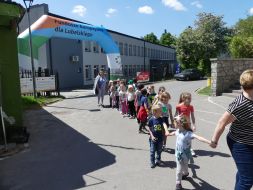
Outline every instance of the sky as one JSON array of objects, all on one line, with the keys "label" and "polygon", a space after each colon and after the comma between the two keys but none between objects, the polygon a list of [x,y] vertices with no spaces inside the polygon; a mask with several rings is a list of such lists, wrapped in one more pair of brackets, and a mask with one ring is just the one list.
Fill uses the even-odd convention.
[{"label": "sky", "polygon": [[[178,36],[179,36],[182,31],[189,26],[193,26],[198,13],[205,12],[211,13],[215,15],[224,16],[223,21],[229,26],[233,26],[240,19],[244,19],[249,15],[253,15],[253,0],[172,0],[34,0],[32,5],[45,3],[49,5],[49,12],[97,26],[102,26],[108,29],[112,30],[137,37],[142,37],[149,33],[153,32],[159,38],[165,29],[172,34]],[[23,0],[12,0],[23,5],[24,5]]]}]

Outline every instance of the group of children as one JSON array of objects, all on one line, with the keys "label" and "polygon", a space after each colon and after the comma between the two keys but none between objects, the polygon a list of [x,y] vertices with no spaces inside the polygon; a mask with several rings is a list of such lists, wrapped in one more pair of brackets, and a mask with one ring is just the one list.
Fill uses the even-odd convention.
[{"label": "group of children", "polygon": [[109,92],[111,108],[117,108],[124,117],[128,117],[132,119],[136,118],[139,125],[139,133],[148,133],[150,136],[149,140],[150,150],[150,164],[151,168],[161,165],[161,154],[166,145],[167,136],[171,136],[175,135],[177,137],[176,142],[175,154],[177,166],[176,175],[176,190],[182,189],[181,180],[186,178],[189,175],[188,170],[188,162],[195,154],[192,148],[191,141],[195,138],[210,145],[210,141],[193,133],[196,129],[194,112],[194,108],[191,104],[191,94],[187,92],[184,92],[180,95],[179,100],[174,116],[172,113],[172,107],[169,101],[171,98],[170,94],[166,91],[165,87],[161,86],[156,95],[154,86],[152,85],[145,88],[143,84],[137,84],[136,81],[130,81],[127,86],[125,81],[120,81],[110,82]]}]

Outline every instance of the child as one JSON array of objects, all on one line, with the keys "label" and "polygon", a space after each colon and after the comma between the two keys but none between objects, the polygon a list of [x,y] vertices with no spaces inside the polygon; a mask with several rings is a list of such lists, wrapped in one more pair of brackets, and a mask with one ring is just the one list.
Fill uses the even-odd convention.
[{"label": "child", "polygon": [[[139,110],[141,105],[141,91],[144,87],[144,85],[143,84],[139,84],[137,88],[138,88],[135,93],[135,102],[136,114],[138,115]],[[138,125],[140,123],[139,119],[137,118]]]},{"label": "child", "polygon": [[116,103],[116,107],[119,111],[119,98],[120,84],[120,79],[117,79],[117,81],[115,87],[115,93]]},{"label": "child", "polygon": [[150,106],[153,104],[154,100],[156,95],[154,86],[152,85],[148,87],[148,102]]},{"label": "child", "polygon": [[153,105],[154,105],[158,104],[159,100],[159,95],[160,97],[161,93],[165,92],[165,90],[166,90],[164,86],[160,86],[158,92],[158,93],[154,98]]},{"label": "child", "polygon": [[116,95],[117,89],[116,88],[116,84],[114,81],[113,84],[110,88],[110,95],[109,93],[110,97],[110,101],[111,100],[110,104],[113,109],[116,107]]},{"label": "child", "polygon": [[120,85],[119,100],[121,107],[121,114],[124,116],[122,117],[127,116],[128,111],[127,102],[127,97],[126,88],[124,84],[125,83],[121,83]]},{"label": "child", "polygon": [[190,149],[191,145],[191,141],[195,138],[200,141],[206,143],[210,145],[211,143],[212,142],[204,138],[193,133],[190,129],[189,122],[188,124],[187,117],[182,114],[182,115],[176,117],[175,119],[175,123],[177,130],[173,132],[170,133],[169,136],[176,135],[177,138],[176,143],[175,153],[177,166],[176,175],[176,190],[180,190],[182,189],[181,180],[186,178],[189,174],[188,169],[188,163],[191,158],[191,153]]},{"label": "child", "polygon": [[130,115],[129,119],[134,119],[136,117],[136,113],[134,103],[135,98],[134,87],[132,85],[128,85],[127,98],[128,104],[128,108]]},{"label": "child", "polygon": [[[180,96],[179,103],[176,107],[176,111],[175,115],[181,115],[181,114],[185,116],[187,121],[189,125],[189,130],[196,131],[195,119],[194,112],[194,108],[191,104],[190,106],[191,100],[191,94],[187,92],[182,92]],[[192,156],[194,156],[196,155],[192,148],[191,150]],[[193,125],[191,125],[191,120],[192,122]]]},{"label": "child", "polygon": [[[172,114],[172,107],[169,103],[169,101],[171,98],[170,94],[168,92],[164,92],[160,94],[160,98],[158,99],[160,99],[158,104],[162,109],[162,118],[164,122],[165,122],[168,127],[169,127],[169,117],[171,121],[172,128],[174,128],[174,122]],[[167,136],[164,135],[163,148],[163,150],[166,146]]]},{"label": "child", "polygon": [[145,126],[147,122],[148,110],[148,101],[146,95],[147,95],[147,91],[144,87],[141,91],[141,105],[139,111],[137,115],[137,117],[140,123],[139,124],[139,133],[142,133],[144,129],[145,130],[146,130]]},{"label": "child", "polygon": [[111,79],[108,84],[108,89],[109,99],[110,107],[112,107],[112,99],[111,94],[112,90],[111,92],[113,86],[113,82]]},{"label": "child", "polygon": [[[150,146],[150,159],[151,163],[150,167],[154,169],[157,164],[159,166],[161,163],[161,157],[163,142],[163,128],[166,132],[166,135],[169,135],[169,133],[167,129],[167,126],[163,121],[161,117],[162,113],[162,110],[160,106],[158,105],[154,105],[153,107],[152,105],[152,110],[153,116],[149,119],[148,126],[149,126],[148,129],[150,136],[149,140]],[[155,152],[156,154],[156,159],[155,156]]]}]

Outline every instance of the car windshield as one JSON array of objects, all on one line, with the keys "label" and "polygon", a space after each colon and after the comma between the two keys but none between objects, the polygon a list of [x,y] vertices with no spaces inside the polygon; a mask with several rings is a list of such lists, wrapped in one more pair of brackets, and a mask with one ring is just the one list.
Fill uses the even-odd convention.
[{"label": "car windshield", "polygon": [[185,69],[187,70],[183,70],[182,73],[190,73],[192,71],[189,69]]}]

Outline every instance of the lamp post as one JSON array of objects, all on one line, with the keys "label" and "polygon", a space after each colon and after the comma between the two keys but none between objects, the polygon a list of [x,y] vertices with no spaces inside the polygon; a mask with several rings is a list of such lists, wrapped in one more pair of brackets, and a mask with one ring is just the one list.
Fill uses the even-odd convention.
[{"label": "lamp post", "polygon": [[31,30],[30,13],[30,8],[33,2],[33,0],[23,0],[24,3],[26,8],[28,20],[28,26],[29,24],[28,30],[29,28],[29,38],[30,52],[31,64],[32,68],[32,72],[33,86],[33,92],[35,100],[37,98],[36,89],[36,83],[35,72],[34,61],[33,56],[32,39]]}]

